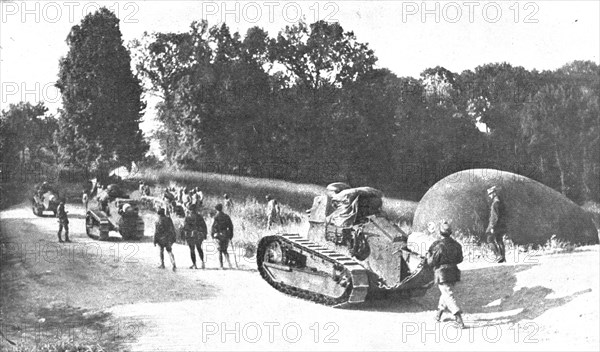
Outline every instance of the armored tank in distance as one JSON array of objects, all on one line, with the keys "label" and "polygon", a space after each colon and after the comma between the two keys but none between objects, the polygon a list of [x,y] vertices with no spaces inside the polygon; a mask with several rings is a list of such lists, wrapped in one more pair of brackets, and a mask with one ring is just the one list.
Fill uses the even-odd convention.
[{"label": "armored tank in distance", "polygon": [[140,214],[140,201],[128,198],[128,195],[121,190],[117,185],[110,185],[104,190],[100,191],[97,197],[90,201],[86,214],[86,234],[93,239],[108,240],[110,231],[117,231],[124,240],[139,240],[143,238],[144,234],[144,222]]},{"label": "armored tank in distance", "polygon": [[51,211],[56,217],[57,209],[59,202],[59,194],[57,190],[46,182],[44,182],[37,186],[31,199],[32,205],[32,210],[35,216],[42,216],[45,211]]},{"label": "armored tank in distance", "polygon": [[338,305],[363,302],[367,300],[390,298],[400,299],[422,296],[433,284],[433,269],[426,264],[425,258],[409,249],[407,245],[407,235],[397,226],[388,221],[381,213],[383,193],[370,187],[351,188],[346,184],[337,183],[328,186],[329,194],[315,197],[309,216],[310,227],[306,237],[295,234],[282,234],[264,237],[259,241],[257,251],[257,263],[260,274],[271,286],[284,293],[327,305]]}]

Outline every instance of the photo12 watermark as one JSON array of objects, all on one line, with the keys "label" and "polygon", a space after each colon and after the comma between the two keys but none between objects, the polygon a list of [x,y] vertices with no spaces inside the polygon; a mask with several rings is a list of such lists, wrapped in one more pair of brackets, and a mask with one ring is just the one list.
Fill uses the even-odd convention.
[{"label": "photo12 watermark", "polygon": [[220,23],[231,22],[239,23],[243,22],[252,24],[257,23],[273,23],[283,21],[289,24],[294,24],[302,20],[312,23],[317,21],[338,22],[337,16],[340,10],[338,3],[330,1],[261,1],[203,1],[201,5],[201,18],[210,22],[216,22]]},{"label": "photo12 watermark", "polygon": [[337,336],[339,329],[339,325],[334,322],[315,322],[308,324],[296,322],[226,322],[202,322],[201,333],[202,339],[202,343],[214,342],[227,343],[238,343],[243,342],[252,344],[262,342],[273,343],[283,341],[293,344],[300,342],[320,344],[320,343],[329,344],[339,343]]},{"label": "photo12 watermark", "polygon": [[540,12],[540,7],[537,2],[471,1],[454,2],[454,1],[443,2],[439,1],[405,1],[401,3],[401,23],[415,22],[428,23],[473,23],[478,22],[493,23],[497,23],[504,20],[516,23],[521,23],[532,24],[539,23],[538,13]]},{"label": "photo12 watermark", "polygon": [[102,8],[106,8],[114,13],[124,23],[138,23],[139,3],[132,1],[108,1],[104,2],[74,1],[3,1],[0,8],[1,12],[0,18],[3,23],[8,23],[16,21],[23,23],[55,23],[67,21],[70,23],[76,23],[87,15],[95,12]]}]

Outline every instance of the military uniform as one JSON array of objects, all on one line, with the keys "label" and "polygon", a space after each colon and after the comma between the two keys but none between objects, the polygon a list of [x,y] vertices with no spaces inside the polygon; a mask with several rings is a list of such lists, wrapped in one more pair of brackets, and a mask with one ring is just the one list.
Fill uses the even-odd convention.
[{"label": "military uniform", "polygon": [[191,268],[196,268],[196,259],[195,252],[197,249],[201,262],[202,260],[202,268],[205,268],[204,259],[204,254],[202,248],[202,244],[207,235],[207,226],[202,216],[194,211],[185,217],[183,229],[187,243],[190,249],[190,255],[193,264]]},{"label": "military uniform", "polygon": [[458,305],[454,296],[454,288],[456,283],[460,281],[460,271],[457,266],[463,259],[462,246],[447,233],[444,238],[436,241],[430,247],[427,254],[427,263],[434,268],[434,282],[437,284],[441,294],[438,305],[438,312],[436,318],[439,322],[444,311],[448,310],[455,316],[460,325],[465,326],[462,322],[461,310]]},{"label": "military uniform", "polygon": [[278,203],[276,199],[268,199],[266,214],[267,214],[267,230],[269,230],[270,229],[272,224],[273,224],[277,221],[279,221],[281,225],[283,225],[282,218],[281,220],[280,213],[280,208]]},{"label": "military uniform", "polygon": [[489,222],[486,231],[486,240],[496,257],[496,262],[501,263],[505,262],[505,247],[503,238],[506,232],[506,218],[504,208],[504,204],[496,194],[495,189],[490,192],[491,201]]},{"label": "military uniform", "polygon": [[70,242],[69,236],[69,225],[68,227],[69,221],[67,216],[67,212],[65,210],[65,205],[64,201],[61,201],[57,208],[57,216],[59,224],[58,236],[58,240],[59,242],[63,242],[61,235],[64,228],[65,232],[65,240],[66,242]]},{"label": "military uniform", "polygon": [[231,219],[228,215],[224,213],[219,209],[216,215],[215,215],[211,229],[211,234],[212,238],[216,239],[218,243],[219,251],[219,260],[221,268],[223,268],[223,256],[226,257],[231,269],[231,264],[229,258],[227,250],[230,242],[233,237],[233,232],[234,228]]},{"label": "military uniform", "polygon": [[163,210],[160,214],[159,218],[155,225],[154,244],[156,247],[157,243],[160,247],[160,254],[161,266],[158,268],[164,268],[164,250],[166,249],[170,257],[173,267],[174,272],[176,268],[175,260],[174,256],[172,252],[172,245],[176,240],[175,229],[171,218],[165,215]]}]

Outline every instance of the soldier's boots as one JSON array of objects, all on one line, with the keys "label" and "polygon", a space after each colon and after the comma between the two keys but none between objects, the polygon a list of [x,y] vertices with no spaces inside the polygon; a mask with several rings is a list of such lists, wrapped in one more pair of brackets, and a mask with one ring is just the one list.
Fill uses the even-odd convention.
[{"label": "soldier's boots", "polygon": [[188,268],[190,269],[198,269],[196,265],[197,264],[193,264],[193,265]]},{"label": "soldier's boots", "polygon": [[205,264],[203,260],[202,263],[201,269],[205,269]]},{"label": "soldier's boots", "polygon": [[463,321],[461,313],[460,312],[455,314],[456,323],[458,324],[459,328],[464,329],[466,328]]},{"label": "soldier's boots", "polygon": [[160,266],[157,268],[161,269],[165,269],[165,266],[163,261]]}]

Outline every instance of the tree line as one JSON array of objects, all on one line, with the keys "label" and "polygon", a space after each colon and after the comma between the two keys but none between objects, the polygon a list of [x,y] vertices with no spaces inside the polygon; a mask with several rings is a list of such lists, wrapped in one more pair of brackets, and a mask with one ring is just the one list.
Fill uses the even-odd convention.
[{"label": "tree line", "polygon": [[516,172],[547,184],[578,202],[600,199],[600,157],[599,66],[592,61],[575,61],[553,71],[528,70],[505,63],[490,63],[457,74],[440,66],[424,70],[418,78],[399,77],[389,70],[378,66],[375,51],[339,24],[321,21],[310,24],[302,22],[286,27],[273,37],[257,26],[242,35],[223,24],[211,27],[206,21],[193,22],[183,33],[147,33],[131,43],[128,50],[123,46],[116,16],[105,9],[87,17],[68,34],[69,53],[61,60],[58,85],[64,97],[54,141],[61,164],[87,166],[122,165],[143,159],[149,143],[140,136],[139,123],[145,107],[141,91],[160,97],[156,110],[160,126],[150,138],[159,142],[166,166],[185,169],[274,178],[322,184],[335,181],[378,187],[391,195],[418,199],[426,190],[443,177],[460,170],[482,167]]}]

